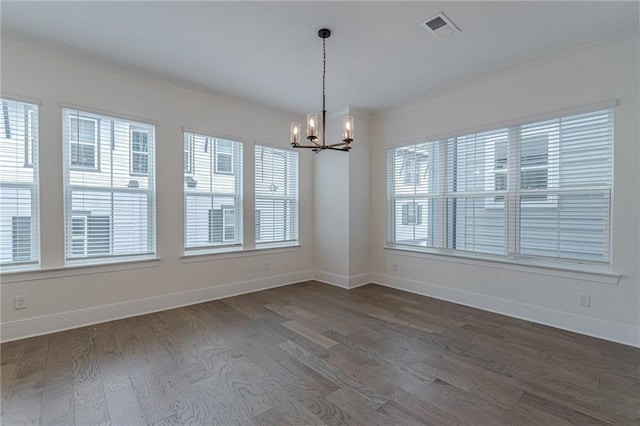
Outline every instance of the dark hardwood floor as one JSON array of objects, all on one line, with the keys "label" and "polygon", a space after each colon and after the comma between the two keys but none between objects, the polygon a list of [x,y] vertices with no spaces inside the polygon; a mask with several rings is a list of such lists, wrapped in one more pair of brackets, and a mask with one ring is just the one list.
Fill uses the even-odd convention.
[{"label": "dark hardwood floor", "polygon": [[128,425],[237,424],[309,424],[410,425],[414,424],[543,425],[640,424],[640,350],[634,348],[371,284],[349,291],[314,282],[305,283],[3,344],[1,348],[2,424]]}]

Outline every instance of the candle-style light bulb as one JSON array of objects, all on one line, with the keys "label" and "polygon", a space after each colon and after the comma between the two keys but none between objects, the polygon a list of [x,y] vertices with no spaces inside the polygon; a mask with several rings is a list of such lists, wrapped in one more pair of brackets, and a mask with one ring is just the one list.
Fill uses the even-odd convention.
[{"label": "candle-style light bulb", "polygon": [[354,134],[353,117],[349,116],[346,116],[343,121],[344,136],[343,141],[344,142],[349,143],[353,141]]},{"label": "candle-style light bulb", "polygon": [[316,140],[318,136],[317,129],[317,125],[318,121],[317,114],[313,113],[309,113],[311,114],[307,114],[307,139],[314,141]]},{"label": "candle-style light bulb", "polygon": [[298,122],[292,122],[291,125],[290,143],[293,145],[298,145],[300,141],[300,128],[301,124]]}]

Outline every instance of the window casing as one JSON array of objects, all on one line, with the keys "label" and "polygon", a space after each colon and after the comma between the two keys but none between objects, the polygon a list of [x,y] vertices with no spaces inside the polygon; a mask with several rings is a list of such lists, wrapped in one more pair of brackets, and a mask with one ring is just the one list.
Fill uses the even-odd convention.
[{"label": "window casing", "polygon": [[0,122],[0,266],[3,271],[15,271],[38,268],[40,263],[39,179],[38,136],[38,105],[7,99],[2,99],[2,115]]},{"label": "window casing", "polygon": [[[608,109],[519,125],[388,150],[388,245],[480,257],[493,256],[511,259],[534,259],[558,263],[588,263],[607,268],[610,263],[610,214],[612,185],[613,111]],[[420,171],[421,181],[406,178],[404,166],[408,157],[425,164]]]},{"label": "window casing", "polygon": [[185,167],[184,176],[185,218],[185,252],[195,254],[242,248],[243,241],[242,224],[242,168],[243,146],[241,142],[184,131],[185,155],[185,166],[188,152],[192,155],[190,168]]},{"label": "window casing", "polygon": [[[155,127],[149,124],[113,117],[70,109],[63,109],[63,136],[65,164],[64,175],[65,209],[65,256],[67,264],[91,264],[108,263],[155,256]],[[99,151],[86,156],[82,168],[74,165],[74,142],[82,130],[74,130],[72,126],[82,122],[91,124],[84,125],[87,141],[91,132],[97,138],[92,146]],[[134,148],[136,153],[145,154],[132,161]],[[96,162],[89,167],[89,158],[93,158]]]},{"label": "window casing", "polygon": [[298,245],[298,152],[263,146],[255,145],[255,201],[256,217],[255,221],[256,237],[256,247]]}]

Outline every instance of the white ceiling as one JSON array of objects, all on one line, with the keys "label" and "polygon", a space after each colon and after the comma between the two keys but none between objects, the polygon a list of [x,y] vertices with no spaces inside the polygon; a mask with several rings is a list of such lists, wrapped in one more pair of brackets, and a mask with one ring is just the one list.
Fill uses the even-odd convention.
[{"label": "white ceiling", "polygon": [[[349,105],[376,110],[428,95],[480,78],[637,29],[639,12],[637,1],[623,2],[540,2],[170,2],[18,2],[2,1],[1,28],[90,52],[124,64],[133,65],[293,112],[302,113],[320,109],[322,46],[316,30],[326,26],[334,31],[327,43],[327,102],[329,111]],[[437,39],[418,24],[442,11],[463,31],[448,39]]]}]

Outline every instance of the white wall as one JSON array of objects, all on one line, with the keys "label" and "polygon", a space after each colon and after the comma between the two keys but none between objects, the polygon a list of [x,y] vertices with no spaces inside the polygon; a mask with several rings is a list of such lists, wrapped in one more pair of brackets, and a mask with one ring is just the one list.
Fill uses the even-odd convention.
[{"label": "white wall", "polygon": [[[314,259],[315,277],[322,281],[340,285],[344,285],[344,281],[349,274],[349,155],[339,151],[325,150],[314,155],[313,197]],[[330,144],[340,140],[340,131],[342,124],[342,116],[337,115],[327,117],[327,128],[326,143]]]},{"label": "white wall", "polygon": [[369,281],[369,274],[371,269],[370,256],[370,183],[371,119],[369,115],[362,111],[352,108],[350,113],[354,118],[354,132],[355,139],[352,145],[352,150],[349,156],[349,274],[351,281],[351,287]]},{"label": "white wall", "polygon": [[[547,269],[514,267],[494,262],[466,262],[455,258],[424,255],[409,255],[400,251],[384,249],[386,212],[385,172],[371,173],[372,223],[371,228],[373,281],[474,306],[632,344],[640,345],[640,299],[638,264],[638,189],[639,185],[638,162],[639,131],[638,127],[639,59],[638,32],[470,84],[428,99],[397,107],[379,114],[374,118],[373,137],[372,170],[385,170],[386,148],[429,138],[498,126],[505,122],[613,99],[620,101],[614,112],[615,118],[613,233],[613,272],[622,275],[617,284],[607,284],[590,280],[610,281],[610,277],[599,277],[586,274],[570,274]],[[591,308],[578,306],[578,293],[591,294]],[[392,263],[398,263],[399,272],[392,272]]]},{"label": "white wall", "polygon": [[[2,36],[2,94],[40,100],[41,209],[42,271],[3,275],[1,290],[1,316],[3,340],[155,310],[311,278],[312,260],[312,153],[300,152],[300,248],[251,252],[238,256],[226,255],[183,259],[183,127],[215,135],[227,136],[244,142],[244,200],[245,246],[251,249],[253,239],[254,141],[288,148],[289,123],[296,118],[245,102],[207,95],[149,78],[138,72],[104,64],[68,51],[54,51],[44,45]],[[60,102],[127,117],[137,117],[155,122],[157,147],[157,250],[160,262],[64,269],[63,236],[62,123]],[[13,310],[13,300],[15,295],[27,295],[28,309]],[[266,272],[264,265],[268,260],[271,268]]]},{"label": "white wall", "polygon": [[[369,201],[370,193],[369,187],[370,137],[370,116],[366,113],[351,106],[344,115],[350,115],[354,117],[355,138],[349,155],[338,151],[325,150],[314,157],[314,279],[347,288],[370,283]],[[342,114],[337,114],[327,119],[327,145],[341,140]]]}]

